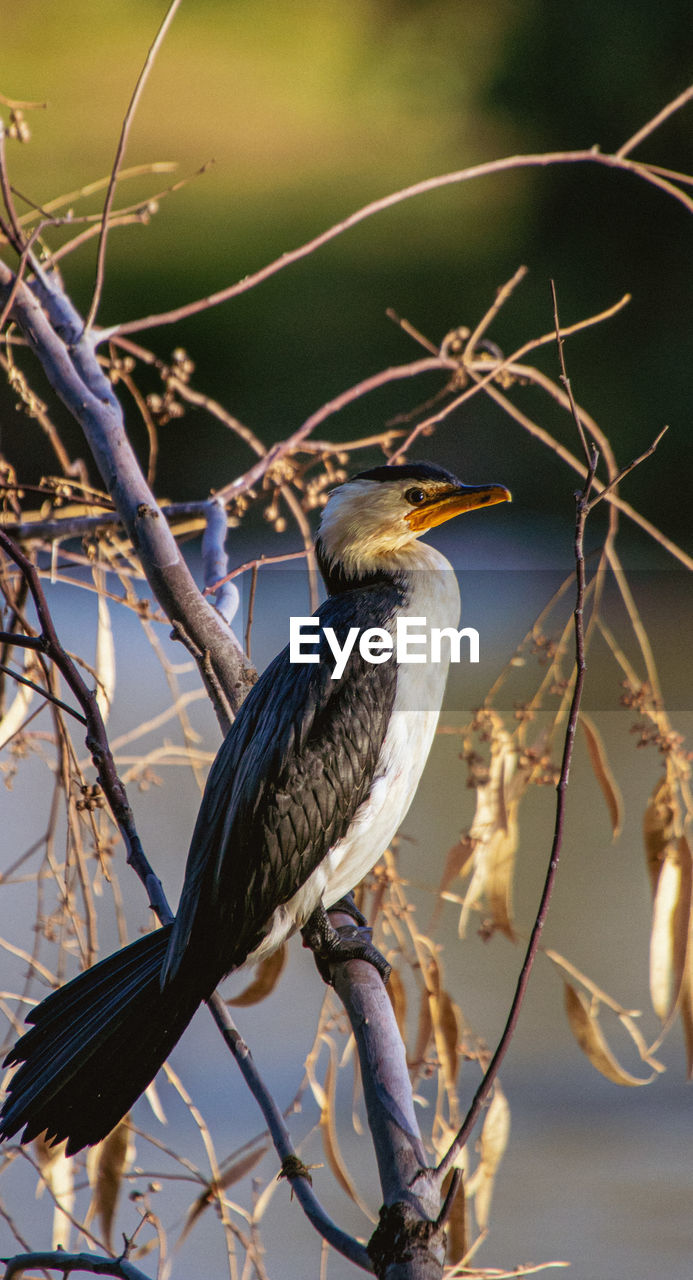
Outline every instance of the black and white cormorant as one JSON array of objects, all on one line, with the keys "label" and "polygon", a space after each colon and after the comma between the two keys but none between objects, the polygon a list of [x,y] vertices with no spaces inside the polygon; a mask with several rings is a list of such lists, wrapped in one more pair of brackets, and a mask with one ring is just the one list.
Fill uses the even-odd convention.
[{"label": "black and white cormorant", "polygon": [[0,1119],[0,1137],[22,1133],[23,1143],[44,1132],[48,1141],[67,1141],[68,1155],[102,1139],[125,1114],[155,1076],[200,1005],[228,972],[266,957],[297,929],[325,961],[338,945],[342,954],[374,956],[366,941],[338,939],[324,912],[356,886],[385,850],[409,808],[432,742],[447,676],[447,663],[372,661],[354,644],[341,677],[333,678],[335,660],[323,629],[332,627],[342,649],[352,629],[381,628],[395,639],[398,616],[425,619],[427,627],[458,628],[459,596],[454,573],[442,553],[417,540],[429,528],[470,509],[509,500],[510,493],[501,485],[467,486],[438,466],[420,463],[371,469],[354,477],[330,494],[315,547],[329,597],[316,613],[321,629],[318,662],[292,663],[288,647],[276,657],[249,693],[211,768],[192,839],[176,922],[138,939],[49,995],[26,1019],[32,1025],[8,1055],[7,1064],[18,1063]]}]

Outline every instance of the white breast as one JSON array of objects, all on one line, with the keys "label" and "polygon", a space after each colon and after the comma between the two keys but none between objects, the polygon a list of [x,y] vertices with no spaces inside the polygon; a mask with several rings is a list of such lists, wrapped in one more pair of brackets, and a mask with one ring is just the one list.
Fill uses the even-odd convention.
[{"label": "white breast", "polygon": [[[353,889],[375,864],[396,833],[409,808],[417,788],[434,737],[447,677],[448,661],[405,664],[399,666],[395,703],[369,795],[358,809],[347,833],[331,850],[301,888],[286,904],[275,911],[270,932],[245,963],[255,963],[271,952],[295,929],[302,927],[321,899],[326,908]],[[447,560],[430,546],[419,543],[420,565],[415,573],[406,615],[426,618],[426,628],[459,626],[460,598],[454,573]]]}]

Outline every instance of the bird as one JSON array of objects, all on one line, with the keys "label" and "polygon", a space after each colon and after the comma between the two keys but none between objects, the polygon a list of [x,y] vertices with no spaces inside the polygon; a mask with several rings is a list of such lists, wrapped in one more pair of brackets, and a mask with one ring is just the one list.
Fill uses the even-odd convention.
[{"label": "bird", "polygon": [[[326,977],[335,959],[368,959],[387,976],[387,967],[347,896],[382,856],[410,806],[432,743],[446,682],[447,662],[396,661],[392,649],[399,619],[424,619],[429,627],[457,628],[461,602],[454,572],[443,554],[419,538],[429,529],[461,513],[512,499],[503,484],[467,485],[437,464],[409,462],[365,469],[331,491],[323,511],[314,550],[328,596],[313,616],[315,638],[311,653],[293,661],[290,644],[268,666],[246,697],[211,767],[192,836],[178,911],[173,922],[147,933],[49,994],[26,1018],[30,1027],[9,1052],[4,1065],[16,1065],[0,1117],[0,1137],[28,1142],[42,1134],[49,1145],[65,1142],[68,1156],[103,1139],[127,1113],[154,1078],[198,1009],[227,974],[270,956],[291,934],[301,931]],[[337,902],[355,916],[354,927],[336,931],[326,914]],[[353,644],[338,678],[329,628],[344,652],[355,633],[369,642]]]}]

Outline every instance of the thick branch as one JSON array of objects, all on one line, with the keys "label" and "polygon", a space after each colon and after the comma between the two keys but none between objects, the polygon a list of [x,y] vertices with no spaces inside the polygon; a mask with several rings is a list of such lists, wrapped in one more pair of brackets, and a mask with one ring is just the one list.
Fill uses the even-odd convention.
[{"label": "thick branch", "polygon": [[36,1252],[21,1254],[0,1260],[7,1263],[4,1280],[9,1280],[22,1276],[28,1268],[59,1271],[67,1276],[75,1272],[118,1277],[122,1280],[150,1280],[144,1273],[124,1258],[101,1257],[88,1253],[68,1253],[60,1249],[54,1251]]},{"label": "thick branch", "polygon": [[[225,729],[251,683],[246,665],[214,609],[201,595],[155,499],[144,478],[125,431],[121,408],[97,361],[92,346],[82,336],[80,319],[54,283],[44,281],[33,284],[42,301],[21,281],[12,305],[12,316],[20,326],[56,392],[83,429],[107,489],[135,547],[152,590],[180,638],[194,655],[222,725]],[[11,289],[15,278],[7,266],[0,261],[0,296]]]},{"label": "thick branch", "polygon": [[[411,1084],[403,1045],[391,1004],[382,980],[374,966],[358,959],[333,966],[334,987],[347,1012],[358,1050],[368,1121],[376,1156],[384,1202],[379,1225],[368,1246],[373,1268],[381,1280],[434,1280],[442,1274],[445,1245],[444,1230],[440,1223],[440,1191],[442,1180],[428,1165],[413,1105]],[[349,916],[333,912],[330,918],[335,927],[353,923]]]}]

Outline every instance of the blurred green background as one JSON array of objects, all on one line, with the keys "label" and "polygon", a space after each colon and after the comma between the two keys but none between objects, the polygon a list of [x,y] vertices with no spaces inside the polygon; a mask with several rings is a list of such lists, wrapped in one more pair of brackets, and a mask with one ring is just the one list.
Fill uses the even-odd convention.
[{"label": "blurred green background", "polygon": [[[685,86],[690,75],[693,31],[687,2],[584,0],[579,5],[363,0],[344,5],[328,0],[239,0],[232,4],[199,0],[180,9],[145,89],[126,154],[126,165],[161,159],[178,161],[178,178],[214,159],[212,171],[163,202],[151,225],[112,232],[100,321],[107,324],[178,305],[233,282],[377,197],[425,177],[519,152],[582,148],[615,149]],[[268,441],[282,435],[333,394],[390,363],[417,357],[418,348],[384,316],[390,306],[437,342],[455,324],[476,324],[501,284],[524,262],[531,271],[491,332],[504,351],[552,327],[549,279],[555,278],[563,323],[574,322],[632,292],[630,308],[603,327],[570,340],[567,356],[576,394],[610,435],[621,463],[642,450],[666,421],[673,428],[655,461],[628,480],[628,498],[679,538],[690,533],[679,477],[693,465],[689,406],[692,271],[690,217],[683,207],[628,175],[583,165],[501,174],[415,199],[350,231],[326,248],[230,304],[178,326],[141,335],[162,356],[182,344],[197,363],[196,381]],[[3,86],[9,96],[48,101],[48,111],[31,113],[32,144],[9,143],[14,184],[39,203],[109,172],[125,106],[164,8],[161,3],[27,0],[2,14]],[[501,413],[477,398],[427,451],[466,474],[503,479],[520,493],[525,511],[565,505],[565,475],[528,443]],[[248,462],[248,453],[196,413],[165,429],[159,488],[176,497],[200,496]],[[438,380],[370,399],[328,425],[331,437],[344,439],[365,425],[381,427],[395,408],[408,407],[440,385]],[[636,155],[688,173],[693,167],[691,107],[673,116]],[[91,295],[93,245],[66,264],[67,283],[83,308]],[[525,391],[518,401],[573,445],[572,425],[535,392]],[[28,436],[4,395],[3,446],[14,455]],[[123,184],[120,203],[166,187],[168,177]],[[33,469],[55,466],[31,434]],[[537,360],[555,375],[556,353],[548,349]]]},{"label": "blurred green background", "polygon": [[[415,0],[235,0],[199,0],[182,5],[144,92],[124,163],[176,160],[180,178],[214,158],[212,170],[165,201],[150,225],[113,231],[100,322],[108,324],[173,307],[231,283],[377,197],[431,175],[522,152],[619,145],[688,84],[693,57],[690,5],[682,0],[585,0],[571,7],[547,0],[427,3]],[[570,339],[566,352],[575,394],[610,436],[621,464],[643,450],[667,421],[672,428],[653,458],[625,482],[623,495],[690,551],[691,226],[684,208],[630,177],[586,165],[498,175],[419,198],[367,222],[244,297],[179,326],[148,331],[140,339],[163,357],[183,345],[196,363],[195,386],[217,398],[267,442],[282,437],[331,396],[384,366],[416,358],[419,350],[385,316],[391,306],[436,342],[456,324],[474,325],[521,262],[531,271],[490,332],[505,352],[552,327],[549,279],[555,278],[563,323],[574,322],[632,292],[631,306],[606,325]],[[674,1278],[690,1274],[690,1109],[678,1030],[664,1048],[669,1073],[649,1090],[617,1091],[582,1060],[563,1021],[557,984],[545,965],[537,973],[505,1076],[515,1132],[501,1173],[490,1239],[479,1261],[507,1266],[534,1258],[571,1257],[575,1280],[648,1280],[660,1271]],[[48,111],[30,113],[30,145],[8,142],[13,185],[39,203],[108,173],[133,83],[166,6],[146,0],[24,0],[1,17],[2,91],[11,97],[49,101]],[[478,397],[419,450],[471,480],[500,480],[513,488],[515,504],[463,529],[464,560],[487,574],[464,591],[478,605],[485,672],[451,693],[453,717],[480,699],[544,600],[537,570],[570,566],[574,477]],[[650,901],[640,844],[641,810],[661,767],[655,752],[635,752],[611,667],[603,684],[595,663],[588,689],[626,799],[627,828],[615,848],[584,750],[573,773],[567,847],[548,939],[626,1003],[646,1004]],[[625,556],[646,571],[634,588],[655,628],[655,650],[672,707],[690,713],[690,586],[669,559],[629,532]],[[318,996],[308,960],[297,946],[274,1007],[247,1012],[243,1027],[283,1103],[298,1079]],[[158,493],[171,498],[199,497],[235,476],[251,460],[247,449],[199,412],[162,429]],[[436,883],[443,853],[470,819],[473,797],[463,786],[456,739],[441,737],[407,826],[409,857],[434,857],[425,880]],[[519,957],[500,940],[490,948],[474,938],[450,963],[464,1009],[491,1044],[500,1031]],[[197,796],[190,780],[176,788],[175,803],[137,795],[138,823],[173,898]],[[534,911],[554,813],[548,789],[528,799],[517,913],[526,924]],[[3,386],[0,390],[1,446],[27,480],[57,469],[45,442]],[[140,654],[140,633],[125,642],[114,721],[121,732],[166,701]],[[269,1237],[269,1273],[285,1280],[318,1272],[319,1246],[292,1205]],[[320,431],[326,438],[347,439],[434,393],[438,379],[366,399]],[[212,1113],[219,1104],[218,1046],[202,1018],[176,1058]],[[690,174],[693,107],[669,119],[635,154]],[[277,620],[279,595],[268,582],[260,591],[255,657],[262,666],[287,635]],[[214,1114],[230,1147],[259,1125],[240,1086],[227,1113],[231,1079],[224,1063],[224,1115]],[[576,450],[573,425],[534,390],[517,388],[515,401]],[[93,245],[65,265],[67,285],[81,308],[89,306],[94,262]],[[197,1236],[183,1258],[217,1276],[224,1264]],[[143,198],[170,180],[155,178],[124,184],[118,202]],[[85,643],[84,617],[72,607],[59,618],[75,648]],[[364,1232],[364,1220],[338,1196],[328,1207],[347,1228]],[[231,549],[234,560],[245,560],[263,523],[253,520]],[[73,452],[82,450],[77,428],[57,410]],[[364,1138],[346,1151],[354,1167],[366,1159]],[[555,377],[556,352],[546,349],[536,362]],[[129,403],[128,421],[143,452],[145,437]],[[439,541],[458,565],[457,532]],[[147,913],[136,885],[127,896],[143,921]],[[212,747],[216,730],[209,712],[201,724]],[[327,1274],[338,1280],[352,1271],[337,1260]],[[285,589],[281,608],[295,608],[296,593]],[[493,567],[527,571],[496,579]],[[135,624],[120,618],[120,640]]]}]

